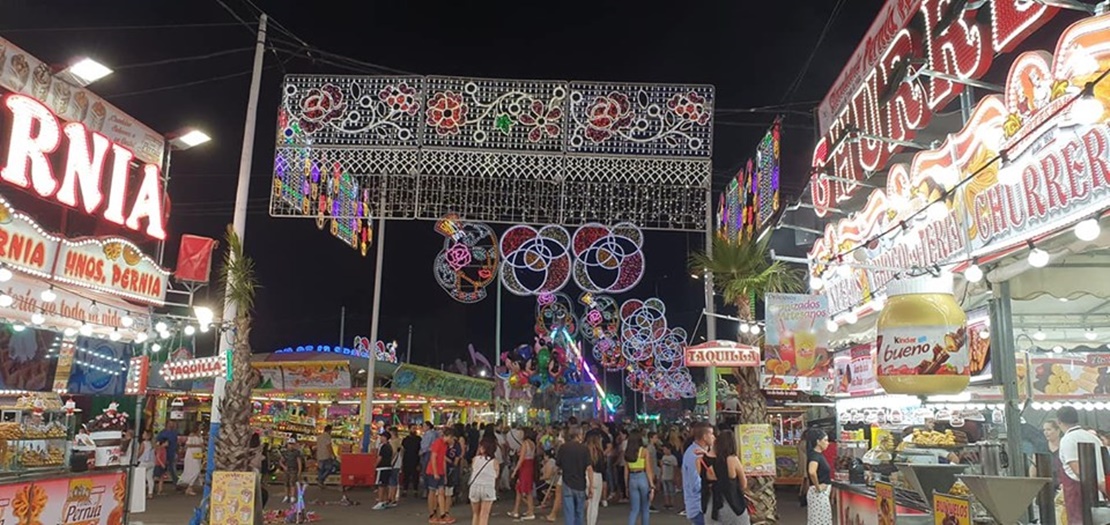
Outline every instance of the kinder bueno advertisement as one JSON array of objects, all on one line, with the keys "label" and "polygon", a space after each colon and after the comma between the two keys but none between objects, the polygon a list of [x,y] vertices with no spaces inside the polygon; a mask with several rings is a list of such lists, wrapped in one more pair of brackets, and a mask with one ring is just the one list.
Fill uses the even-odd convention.
[{"label": "kinder bueno advertisement", "polygon": [[828,333],[825,327],[829,312],[827,300],[824,296],[800,294],[766,294],[767,323],[764,353],[766,360],[764,364],[763,388],[824,392],[830,385],[829,372],[832,363],[828,345]]},{"label": "kinder bueno advertisement", "polygon": [[967,343],[966,327],[962,325],[956,326],[943,326],[908,326],[886,327],[879,329],[877,340],[878,376],[887,376],[969,375],[970,359]]}]

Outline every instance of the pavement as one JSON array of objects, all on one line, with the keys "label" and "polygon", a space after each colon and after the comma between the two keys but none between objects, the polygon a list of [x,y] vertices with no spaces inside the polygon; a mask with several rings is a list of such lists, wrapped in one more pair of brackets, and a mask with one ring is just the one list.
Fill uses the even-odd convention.
[{"label": "pavement", "polygon": [[[427,521],[426,499],[407,497],[402,499],[398,507],[380,511],[370,510],[376,500],[376,493],[367,488],[356,488],[349,491],[349,498],[361,504],[354,506],[344,506],[331,503],[323,504],[311,503],[316,500],[337,501],[340,495],[337,489],[322,491],[316,487],[310,487],[307,491],[308,510],[318,513],[322,524],[362,524],[372,515],[376,525],[424,525]],[[135,525],[187,525],[200,498],[177,493],[148,500],[146,512],[131,515],[130,524]],[[806,520],[805,509],[798,507],[797,498],[790,489],[779,491],[780,525],[804,524]],[[599,510],[599,525],[623,525],[628,523],[629,507],[627,503],[618,503]],[[513,500],[506,495],[496,502],[490,517],[490,525],[512,525],[514,520],[506,515],[512,508]],[[686,525],[690,523],[674,509],[651,514],[651,525]],[[452,514],[459,524],[465,525],[471,522],[470,504],[456,504],[452,509]],[[279,486],[270,486],[271,496],[267,510],[284,508],[288,505],[281,504],[282,490]],[[533,525],[542,525],[548,523],[543,520],[544,513],[537,509],[537,521],[522,522]],[[561,511],[555,523],[560,525],[564,523]]]}]

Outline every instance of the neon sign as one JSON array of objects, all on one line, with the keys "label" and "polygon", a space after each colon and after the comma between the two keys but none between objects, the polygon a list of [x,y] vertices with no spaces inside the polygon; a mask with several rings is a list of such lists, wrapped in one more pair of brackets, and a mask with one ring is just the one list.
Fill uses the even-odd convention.
[{"label": "neon sign", "polygon": [[[77,122],[62,123],[45,104],[28,96],[8,93],[3,100],[3,116],[7,141],[0,173],[0,180],[34,192],[43,198],[51,198],[60,203],[92,215],[99,215],[109,221],[157,239],[165,239],[162,184],[159,166],[145,162],[139,170],[139,183],[133,197],[129,195],[131,167],[136,155],[129,149],[111,141],[100,133],[88,131],[84,124]],[[61,148],[64,152],[60,163],[54,164],[52,157]],[[106,185],[104,179],[106,170],[108,176]]]},{"label": "neon sign", "polygon": [[[849,250],[859,249],[873,267],[911,269],[993,255],[1106,210],[1110,201],[1110,132],[1105,111],[1100,115],[1079,114],[1070,104],[1086,84],[1097,79],[1101,63],[1110,62],[1110,14],[1083,20],[1065,29],[1058,42],[1054,61],[1038,51],[1019,55],[1007,77],[1004,94],[983,97],[965,126],[936,149],[918,152],[909,164],[896,164],[889,169],[886,188],[873,191],[862,209],[851,217],[829,224],[809,253],[811,274],[825,276],[831,312],[839,312],[858,304],[895,277],[888,269],[825,272],[826,268]],[[1019,173],[1011,182],[1000,174],[999,152],[1006,149],[1010,159],[1005,169]],[[1110,90],[1100,84],[1094,93],[1104,105],[1110,98]],[[899,232],[877,238],[880,233],[892,230]]]},{"label": "neon sign", "polygon": [[[990,0],[975,9],[965,9],[962,3],[945,0],[891,0],[884,9],[820,108],[822,137],[815,147],[812,162],[814,169],[837,178],[829,179],[816,175],[810,184],[816,214],[823,217],[837,203],[850,199],[860,188],[858,182],[867,178],[867,174],[882,169],[904,146],[896,142],[912,141],[919,131],[927,127],[934,112],[941,110],[961,93],[963,85],[948,79],[970,80],[980,78],[989,70],[994,54],[1010,51],[1027,36],[1053,17],[1059,9],[1034,2],[1016,2],[1012,0]],[[982,8],[990,11],[990,27],[979,21]],[[922,66],[937,75],[918,75]],[[915,19],[923,20],[920,27],[910,23]]]}]

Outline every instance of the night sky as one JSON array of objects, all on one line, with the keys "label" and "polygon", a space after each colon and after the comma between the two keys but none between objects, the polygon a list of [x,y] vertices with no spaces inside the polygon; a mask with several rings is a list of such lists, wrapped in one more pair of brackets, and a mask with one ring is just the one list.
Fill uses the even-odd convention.
[{"label": "night sky", "polygon": [[[420,74],[516,78],[714,84],[718,111],[714,143],[714,186],[719,189],[753,151],[775,114],[720,111],[789,103],[804,114],[822,98],[882,4],[882,0],[849,0],[843,5],[796,90],[790,90],[838,1],[810,0],[787,2],[694,1],[674,2],[393,2],[259,1],[255,3],[283,27],[314,47],[369,63]],[[198,0],[185,2],[9,1],[0,20],[0,34],[47,62],[64,63],[76,56],[92,56],[117,71],[90,87],[120,108],[163,134],[194,125],[212,135],[212,143],[173,155],[168,190],[173,200],[165,265],[174,265],[178,238],[183,232],[220,238],[231,218],[247,100],[254,34],[227,11],[254,25],[258,11],[244,0]],[[258,115],[245,249],[256,261],[260,285],[252,344],[257,352],[302,344],[338,344],[341,307],[346,307],[346,346],[353,335],[369,333],[374,270],[374,247],[366,258],[316,227],[311,219],[271,219],[268,209],[279,86],[283,73],[386,73],[362,65],[353,70],[313,60],[294,48],[291,35],[278,34],[279,41],[267,52]],[[430,268],[443,240],[428,221],[397,221],[387,225],[381,338],[398,340],[403,354],[408,330],[412,327],[412,361],[435,366],[465,355],[468,342],[493,357],[494,297],[470,306],[451,300],[435,282]],[[694,331],[702,306],[700,282],[688,277],[687,253],[702,247],[704,234],[651,232],[646,239],[647,271],[639,287],[617,299],[658,296],[667,301],[670,323]],[[783,187],[790,198],[800,193],[814,138],[811,117],[791,113],[784,122]],[[531,340],[534,301],[505,293],[502,347]],[[216,302],[204,290],[198,302]],[[199,55],[215,55],[202,60],[176,60]],[[727,322],[719,335],[731,336]]]}]

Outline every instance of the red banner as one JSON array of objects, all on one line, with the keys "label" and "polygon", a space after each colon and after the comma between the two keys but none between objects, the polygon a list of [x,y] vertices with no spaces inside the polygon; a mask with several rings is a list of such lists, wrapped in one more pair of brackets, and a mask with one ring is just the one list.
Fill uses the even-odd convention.
[{"label": "red banner", "polygon": [[174,273],[175,278],[180,281],[186,281],[202,283],[207,283],[210,279],[212,260],[212,254],[218,243],[214,239],[186,234],[181,236],[177,266]]}]

